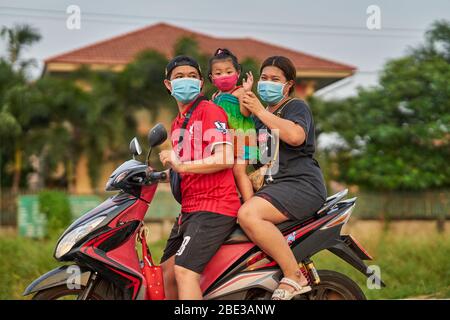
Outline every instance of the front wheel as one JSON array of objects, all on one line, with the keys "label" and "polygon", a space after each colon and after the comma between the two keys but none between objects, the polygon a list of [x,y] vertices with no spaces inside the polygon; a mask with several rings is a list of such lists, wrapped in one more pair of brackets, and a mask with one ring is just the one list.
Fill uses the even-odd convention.
[{"label": "front wheel", "polygon": [[[65,285],[61,285],[46,289],[38,292],[33,296],[32,300],[76,300],[78,296],[82,294],[86,287],[82,286],[78,289],[70,289]],[[104,280],[100,280],[92,291],[87,300],[124,300],[123,293],[112,284],[107,282]]]},{"label": "front wheel", "polygon": [[366,296],[358,285],[350,278],[340,273],[329,270],[317,270],[321,281],[318,285],[313,286],[312,291],[309,293],[299,297],[298,299],[317,300],[366,300]]}]

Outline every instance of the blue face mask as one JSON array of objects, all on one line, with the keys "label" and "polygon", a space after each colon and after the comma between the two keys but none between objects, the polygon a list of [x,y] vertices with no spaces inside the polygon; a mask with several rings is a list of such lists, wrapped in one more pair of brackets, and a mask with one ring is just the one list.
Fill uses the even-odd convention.
[{"label": "blue face mask", "polygon": [[178,78],[180,79],[175,79],[171,81],[172,90],[171,94],[176,100],[185,104],[190,102],[194,100],[200,94],[200,90],[201,82],[199,79],[191,78]]},{"label": "blue face mask", "polygon": [[283,91],[285,84],[277,82],[269,81],[259,81],[258,83],[257,90],[258,94],[262,100],[270,105],[274,105],[281,101],[284,97]]}]

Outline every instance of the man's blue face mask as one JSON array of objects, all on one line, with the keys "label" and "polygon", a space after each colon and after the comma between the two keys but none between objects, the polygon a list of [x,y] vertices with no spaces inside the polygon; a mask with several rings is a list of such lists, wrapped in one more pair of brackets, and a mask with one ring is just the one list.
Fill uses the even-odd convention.
[{"label": "man's blue face mask", "polygon": [[200,93],[201,89],[201,82],[199,79],[191,78],[179,78],[177,79],[171,80],[172,91],[171,94],[176,100],[185,104],[189,103],[196,99]]}]

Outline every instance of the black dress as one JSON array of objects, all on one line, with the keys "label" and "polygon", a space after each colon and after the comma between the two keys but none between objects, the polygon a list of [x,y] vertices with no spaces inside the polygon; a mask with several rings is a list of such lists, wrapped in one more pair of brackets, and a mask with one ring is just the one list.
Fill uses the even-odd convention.
[{"label": "black dress", "polygon": [[[326,199],[327,193],[322,173],[319,164],[313,157],[315,150],[315,128],[311,112],[308,105],[304,101],[297,99],[293,99],[286,104],[282,110],[281,115],[283,119],[290,120],[299,125],[303,128],[306,134],[305,142],[300,146],[292,146],[280,140],[279,145],[278,166],[275,166],[272,172],[273,182],[267,184],[254,194],[267,200],[291,220],[302,220],[311,216],[322,206]],[[258,134],[258,141],[260,153],[260,159],[264,159],[264,157],[272,157],[271,146],[277,145],[272,140],[272,135],[269,129],[256,117],[254,117],[256,127]],[[255,167],[261,166],[260,162]]]}]

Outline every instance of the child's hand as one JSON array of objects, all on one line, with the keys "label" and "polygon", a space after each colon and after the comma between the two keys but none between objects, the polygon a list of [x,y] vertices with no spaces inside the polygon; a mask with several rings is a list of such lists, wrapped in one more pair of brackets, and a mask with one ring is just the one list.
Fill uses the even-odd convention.
[{"label": "child's hand", "polygon": [[251,92],[252,90],[254,80],[253,77],[253,76],[251,71],[246,73],[247,78],[245,79],[243,79],[243,83],[242,84],[245,91],[246,92]]}]

